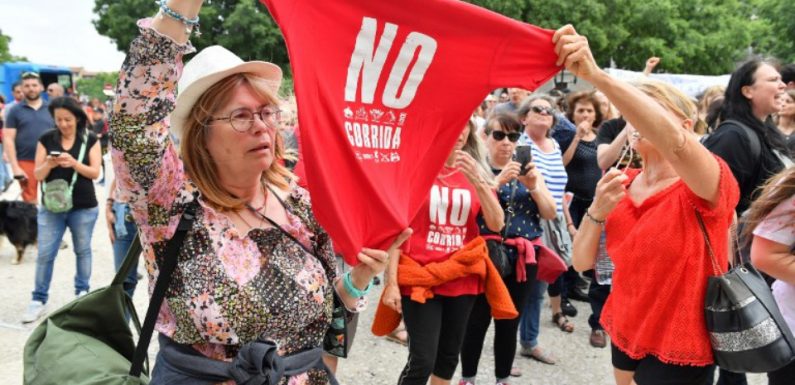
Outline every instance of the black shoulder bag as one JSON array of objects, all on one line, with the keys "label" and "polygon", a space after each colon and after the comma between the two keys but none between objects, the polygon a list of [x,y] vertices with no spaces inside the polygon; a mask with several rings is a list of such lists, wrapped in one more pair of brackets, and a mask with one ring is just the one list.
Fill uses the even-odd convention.
[{"label": "black shoulder bag", "polygon": [[732,266],[727,273],[721,274],[702,216],[696,211],[698,221],[711,261],[714,274],[708,281],[705,299],[705,310],[706,322],[716,363],[723,369],[740,373],[747,372],[760,373],[774,371],[788,365],[795,357],[795,339],[784,320],[769,288],[760,273],[749,263],[739,263],[732,252]]}]

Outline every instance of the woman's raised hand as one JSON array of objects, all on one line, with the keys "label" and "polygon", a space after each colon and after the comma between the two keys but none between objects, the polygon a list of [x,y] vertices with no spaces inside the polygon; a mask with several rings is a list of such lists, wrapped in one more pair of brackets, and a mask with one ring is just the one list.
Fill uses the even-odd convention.
[{"label": "woman's raised hand", "polygon": [[536,189],[537,187],[538,180],[541,176],[534,163],[531,162],[526,164],[525,169],[525,174],[517,177],[517,178],[527,189],[532,191]]},{"label": "woman's raised hand", "polygon": [[395,255],[395,256],[399,255],[398,250],[405,241],[409,239],[412,233],[412,229],[408,228],[402,231],[387,250],[381,250],[365,248],[357,255],[358,260],[368,269],[367,275],[369,276],[368,281],[374,276],[383,272],[387,267],[390,256]]},{"label": "woman's raised hand", "polygon": [[583,120],[576,128],[576,136],[581,139],[586,136],[592,131],[593,127],[593,121],[589,120]]},{"label": "woman's raised hand", "polygon": [[594,59],[586,37],[578,34],[572,25],[569,24],[557,30],[553,36],[553,42],[555,45],[555,51],[558,55],[557,65],[563,65],[573,74],[587,81],[600,70]]},{"label": "woman's raised hand", "polygon": [[588,210],[589,214],[597,220],[602,221],[613,211],[619,202],[623,199],[626,194],[626,187],[622,184],[626,181],[627,176],[617,169],[613,168],[605,174],[597,184],[594,201]]},{"label": "woman's raised hand", "polygon": [[499,185],[503,185],[509,183],[514,179],[518,177],[520,170],[521,164],[515,161],[511,161],[503,168],[496,178]]},{"label": "woman's raised hand", "polygon": [[470,154],[466,152],[461,150],[456,150],[456,158],[454,163],[455,167],[459,169],[473,186],[477,186],[478,184],[484,182],[478,170],[477,164],[474,158]]}]

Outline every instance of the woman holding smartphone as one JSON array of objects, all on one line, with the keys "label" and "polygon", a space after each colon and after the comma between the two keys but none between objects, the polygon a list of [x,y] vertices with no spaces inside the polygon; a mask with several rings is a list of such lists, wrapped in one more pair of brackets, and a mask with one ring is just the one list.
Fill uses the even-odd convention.
[{"label": "woman holding smartphone", "polygon": [[[91,242],[93,231],[98,215],[98,205],[92,180],[99,177],[101,158],[100,146],[96,136],[87,129],[87,116],[78,102],[68,97],[60,97],[52,100],[49,105],[49,110],[56,124],[56,128],[43,134],[40,138],[36,149],[34,177],[41,182],[42,195],[44,204],[39,208],[38,219],[38,256],[36,262],[35,288],[32,294],[32,299],[21,321],[26,323],[35,321],[45,313],[54,262],[66,228],[70,230],[76,258],[75,295],[80,296],[88,292],[92,261]],[[71,209],[63,212],[53,212],[47,205],[47,186],[59,180],[68,185],[71,192]]]},{"label": "woman holding smartphone", "polygon": [[[489,229],[482,218],[478,220],[481,236],[487,239],[502,240],[503,236],[506,253],[514,271],[502,278],[516,308],[520,313],[535,282],[537,265],[533,264],[516,263],[518,259],[527,257],[528,253],[535,254],[540,245],[541,227],[540,218],[551,219],[556,217],[556,205],[540,173],[532,162],[529,156],[518,156],[513,160],[517,142],[523,130],[521,123],[512,115],[500,114],[487,120],[485,128],[488,164],[495,176],[498,186],[497,194],[506,220],[505,229],[497,232]],[[484,340],[491,321],[491,308],[484,294],[479,294],[470,314],[461,352],[462,374],[461,385],[473,385],[482,351]],[[508,384],[516,350],[517,334],[520,317],[512,319],[495,320],[494,345],[495,374],[496,384]]]}]

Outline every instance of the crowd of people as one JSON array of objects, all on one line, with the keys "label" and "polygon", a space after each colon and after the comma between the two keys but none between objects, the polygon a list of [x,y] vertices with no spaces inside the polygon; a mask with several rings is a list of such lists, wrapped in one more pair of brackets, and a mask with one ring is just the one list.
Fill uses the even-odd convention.
[{"label": "crowd of people", "polygon": [[[376,322],[403,333],[409,357],[401,373],[395,373],[398,384],[450,384],[461,363],[460,385],[474,385],[490,323],[494,318],[494,384],[507,385],[523,374],[514,363],[516,354],[553,366],[559,361],[539,344],[540,322],[553,322],[563,338],[573,338],[571,317],[588,316],[590,347],[610,349],[616,385],[713,384],[716,368],[704,314],[705,290],[713,269],[701,232],[710,239],[721,270],[726,271],[732,251],[772,277],[772,290],[789,327],[795,330],[795,167],[795,67],[754,58],[738,66],[726,87],[709,87],[696,101],[667,83],[645,79],[632,84],[611,77],[597,66],[585,38],[568,25],[553,35],[560,64],[594,88],[575,92],[530,92],[517,88],[495,90],[483,100],[461,132],[416,218],[385,250],[362,249],[355,267],[340,268],[331,239],[313,215],[310,197],[292,167],[299,153],[295,103],[279,99],[282,71],[270,62],[244,62],[221,47],[206,48],[183,67],[182,56],[194,52],[188,38],[203,2],[196,0],[170,0],[156,17],[138,21],[139,32],[122,67],[111,119],[99,100],[83,105],[54,82],[45,89],[38,74],[26,72],[14,87],[14,102],[4,105],[0,188],[18,181],[23,201],[38,205],[38,252],[33,295],[22,322],[33,322],[45,315],[53,264],[66,229],[70,229],[76,261],[75,297],[90,291],[92,233],[100,211],[94,184],[101,176],[109,187],[105,216],[118,269],[136,233],[140,236],[149,281],[157,279],[162,247],[175,233],[184,211],[195,215],[156,325],[160,345],[151,384],[222,381],[196,362],[240,364],[242,353],[272,340],[291,371],[277,383],[293,385],[335,384],[336,358],[324,352],[324,339],[337,308],[349,319],[367,306],[367,295],[378,275],[385,276]],[[770,385],[792,384],[795,362],[768,375]],[[428,236],[430,229],[461,235],[460,242],[434,243]],[[745,375],[719,370],[719,384],[745,384]],[[272,368],[257,367],[245,376],[230,374],[223,383],[245,382]],[[435,205],[460,205],[456,218],[439,215]],[[105,180],[103,153],[110,152],[115,180]],[[139,278],[134,270],[124,283],[131,296]],[[540,320],[546,296],[553,318]],[[650,58],[645,73],[651,73],[660,59]]]}]

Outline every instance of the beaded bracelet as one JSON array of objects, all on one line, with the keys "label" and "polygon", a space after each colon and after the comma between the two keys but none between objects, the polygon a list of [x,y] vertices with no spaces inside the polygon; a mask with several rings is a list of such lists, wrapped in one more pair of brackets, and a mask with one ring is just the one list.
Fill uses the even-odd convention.
[{"label": "beaded bracelet", "polygon": [[156,3],[159,4],[161,11],[166,15],[182,23],[187,27],[185,31],[186,35],[190,35],[192,31],[195,31],[197,37],[201,36],[199,20],[199,16],[189,19],[170,8],[167,4],[167,0],[157,0]]},{"label": "beaded bracelet", "polygon": [[589,210],[586,210],[585,215],[591,222],[600,226],[604,226],[606,222],[605,220],[598,220],[589,213]]},{"label": "beaded bracelet", "polygon": [[350,271],[343,274],[343,286],[346,291],[351,297],[356,298],[362,298],[366,296],[369,292],[372,286],[372,280],[363,291],[356,288],[352,281]]}]

